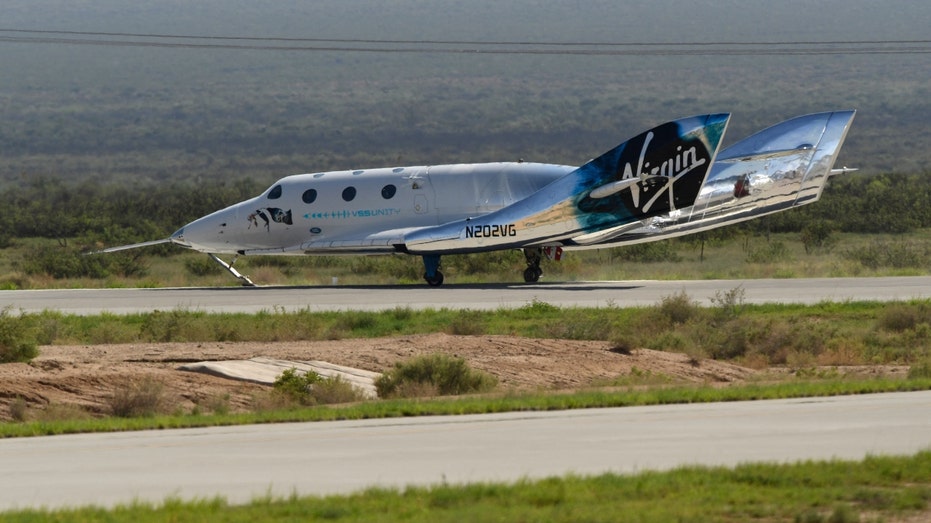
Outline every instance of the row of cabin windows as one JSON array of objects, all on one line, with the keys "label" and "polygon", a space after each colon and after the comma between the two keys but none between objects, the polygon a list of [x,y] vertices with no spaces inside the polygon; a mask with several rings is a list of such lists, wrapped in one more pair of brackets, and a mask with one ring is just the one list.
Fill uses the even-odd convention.
[{"label": "row of cabin windows", "polygon": [[[394,197],[397,191],[397,187],[392,184],[388,184],[381,189],[381,194],[384,199],[390,199]],[[302,195],[302,199],[304,203],[309,204],[313,203],[316,199],[318,194],[316,189],[307,189]],[[355,187],[349,186],[344,189],[342,193],[342,199],[347,202],[351,201],[356,197],[357,191]],[[268,195],[268,199],[273,200],[282,197],[282,185],[277,185],[271,189]]]}]

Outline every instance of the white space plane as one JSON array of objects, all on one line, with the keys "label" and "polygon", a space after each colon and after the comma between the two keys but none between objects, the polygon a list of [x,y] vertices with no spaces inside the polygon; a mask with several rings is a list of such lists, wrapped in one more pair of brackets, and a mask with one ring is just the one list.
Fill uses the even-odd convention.
[{"label": "white space plane", "polygon": [[168,242],[208,254],[248,286],[252,282],[217,254],[260,255],[404,254],[422,256],[428,285],[442,285],[441,255],[509,249],[523,249],[528,265],[523,275],[526,282],[539,281],[543,255],[558,259],[563,250],[604,248],[657,240],[711,229],[817,201],[829,176],[848,170],[832,168],[856,112],[836,111],[801,116],[767,128],[719,152],[730,114],[707,114],[664,123],[629,140],[580,167],[536,163],[512,162],[381,168],[293,175],[281,179],[260,195],[195,220],[165,239],[97,251],[108,252]]}]

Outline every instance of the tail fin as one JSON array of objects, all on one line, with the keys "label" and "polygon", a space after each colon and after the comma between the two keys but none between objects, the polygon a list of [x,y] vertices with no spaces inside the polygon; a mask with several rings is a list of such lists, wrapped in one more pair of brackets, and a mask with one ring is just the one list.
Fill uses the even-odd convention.
[{"label": "tail fin", "polygon": [[832,170],[833,165],[854,118],[855,111],[836,111],[801,116],[779,123],[742,140],[720,152],[693,208],[652,218],[641,224],[619,229],[612,235],[602,235],[589,242],[577,242],[578,246],[602,247],[652,241],[702,231],[750,219],[818,201],[828,177],[847,170]]},{"label": "tail fin", "polygon": [[633,138],[557,180],[525,199],[490,214],[407,233],[400,249],[410,253],[435,254],[482,251],[567,241],[575,236],[592,234],[693,205],[713,163],[729,118],[729,114],[712,114],[681,119],[660,125]]}]

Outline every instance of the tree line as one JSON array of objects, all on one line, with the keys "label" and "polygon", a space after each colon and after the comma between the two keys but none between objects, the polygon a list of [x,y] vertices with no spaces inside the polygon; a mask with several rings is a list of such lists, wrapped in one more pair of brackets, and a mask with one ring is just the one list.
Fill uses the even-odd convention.
[{"label": "tree line", "polygon": [[[8,204],[0,208],[0,220],[4,225],[0,237],[5,245],[18,238],[44,238],[104,245],[114,245],[164,238],[188,222],[229,205],[257,195],[267,187],[249,178],[201,183],[193,181],[175,181],[132,186],[116,183],[74,182],[48,177],[40,177],[0,190],[0,198]],[[931,226],[931,173],[920,174],[888,173],[876,175],[846,175],[836,177],[830,181],[820,201],[815,204],[725,228],[715,234],[725,237],[737,232],[801,232],[816,221],[831,231],[857,233],[904,233]]]}]

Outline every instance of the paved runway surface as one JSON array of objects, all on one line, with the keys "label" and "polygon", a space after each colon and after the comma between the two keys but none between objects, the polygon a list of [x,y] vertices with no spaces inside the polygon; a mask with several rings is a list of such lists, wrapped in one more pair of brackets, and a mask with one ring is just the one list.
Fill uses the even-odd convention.
[{"label": "paved runway surface", "polygon": [[707,304],[714,295],[743,287],[746,302],[815,303],[823,301],[931,299],[931,277],[923,277],[808,279],[593,282],[529,284],[445,285],[437,289],[426,286],[362,286],[222,288],[203,288],[0,291],[0,308],[11,307],[15,311],[31,312],[53,310],[76,314],[96,314],[104,311],[120,314],[160,310],[184,309],[211,312],[251,312],[281,310],[380,310],[402,307],[417,309],[430,308],[495,309],[505,307],[520,307],[537,300],[560,306],[639,306],[656,304],[664,297],[684,291],[693,299]]},{"label": "paved runway surface", "polygon": [[570,473],[634,472],[650,469],[667,469],[686,464],[731,465],[751,461],[785,462],[806,459],[860,459],[869,454],[910,454],[931,447],[931,391],[827,398],[469,416],[269,425],[13,439],[0,441],[0,508],[128,503],[135,499],[161,503],[168,495],[186,499],[221,494],[232,502],[246,502],[257,496],[353,492],[373,485],[394,486],[485,481],[511,481]]}]

